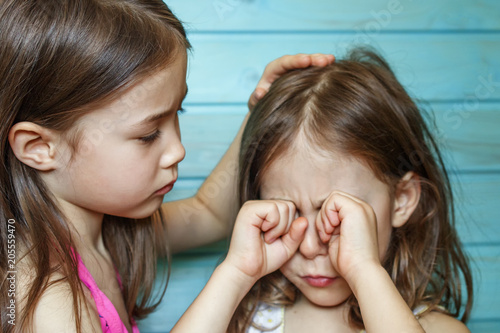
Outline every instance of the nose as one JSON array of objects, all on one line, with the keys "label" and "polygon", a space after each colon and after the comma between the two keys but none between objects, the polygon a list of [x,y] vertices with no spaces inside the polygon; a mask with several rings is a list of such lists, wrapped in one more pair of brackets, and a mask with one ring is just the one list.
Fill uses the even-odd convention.
[{"label": "nose", "polygon": [[306,232],[304,239],[300,245],[299,248],[300,253],[307,259],[312,259],[319,255],[328,255],[328,245],[323,243],[319,237],[317,229],[315,223],[316,216],[312,214],[308,214],[306,217],[309,223]]},{"label": "nose", "polygon": [[184,159],[185,155],[185,149],[181,142],[180,133],[178,130],[169,135],[165,143],[165,149],[161,157],[160,164],[162,168],[166,169],[178,164]]}]

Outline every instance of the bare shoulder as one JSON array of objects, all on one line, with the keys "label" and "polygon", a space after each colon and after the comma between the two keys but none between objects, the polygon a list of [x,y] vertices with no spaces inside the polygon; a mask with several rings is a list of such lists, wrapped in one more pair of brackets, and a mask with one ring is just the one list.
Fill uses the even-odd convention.
[{"label": "bare shoulder", "polygon": [[[40,333],[65,332],[76,332],[76,315],[73,307],[74,297],[68,282],[58,282],[51,285],[43,292],[38,303],[35,308],[33,320],[34,332]],[[85,332],[101,332],[100,322],[93,303],[88,302],[88,298],[86,295],[80,305],[81,328],[85,328]],[[57,275],[50,280],[57,281]]]},{"label": "bare shoulder", "polygon": [[455,318],[445,314],[435,311],[434,311],[420,318],[419,321],[426,333],[431,333],[452,332],[457,333],[470,333],[470,331],[465,324]]}]

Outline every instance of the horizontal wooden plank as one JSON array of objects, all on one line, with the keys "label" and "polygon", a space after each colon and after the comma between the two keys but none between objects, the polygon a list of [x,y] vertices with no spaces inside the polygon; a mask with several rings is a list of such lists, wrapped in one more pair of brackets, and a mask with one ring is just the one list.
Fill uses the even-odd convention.
[{"label": "horizontal wooden plank", "polygon": [[472,267],[474,275],[475,291],[476,295],[474,301],[474,305],[471,318],[480,321],[500,320],[500,285],[498,282],[500,275],[500,246],[471,246],[466,248],[472,260]]},{"label": "horizontal wooden plank", "polygon": [[194,300],[209,279],[221,256],[220,254],[213,254],[211,255],[183,256],[182,255],[174,256],[169,284],[165,295],[162,302],[153,314],[138,323],[141,332],[146,333],[153,333],[168,332],[173,327],[175,323]]},{"label": "horizontal wooden plank", "polygon": [[182,139],[186,152],[185,158],[179,165],[179,177],[206,177],[216,165],[224,154],[235,137],[241,125],[247,110],[246,106],[195,106],[185,105],[186,113],[181,115],[179,119]]},{"label": "horizontal wooden plank", "polygon": [[[464,103],[436,103],[430,105],[436,126],[433,130],[439,142],[442,146],[449,170],[461,172],[483,172],[500,171],[500,132],[497,127],[500,122],[500,103],[479,103],[473,108]],[[179,167],[179,176],[184,177],[206,177],[216,165],[234,138],[246,113],[246,105],[226,105],[214,106],[204,105],[200,106],[188,105],[186,114],[181,115],[180,122],[183,142],[186,148],[186,157]]]},{"label": "horizontal wooden plank", "polygon": [[500,319],[494,320],[495,319],[489,320],[474,320],[474,319],[470,321],[468,325],[467,325],[471,332],[478,333],[496,333],[500,332]]},{"label": "horizontal wooden plank", "polygon": [[[204,255],[182,255],[174,256],[170,280],[165,297],[155,313],[139,323],[141,332],[150,333],[168,332],[185,310],[192,302],[208,280],[213,270],[221,259],[219,254]],[[485,328],[492,329],[500,323],[500,286],[497,282],[500,272],[500,246],[485,246],[468,249],[475,262],[474,267],[476,289],[475,305],[472,316],[471,328]],[[490,330],[483,331],[474,329],[473,332],[495,332]]]},{"label": "horizontal wooden plank", "polygon": [[370,43],[377,46],[382,51],[402,82],[414,96],[430,101],[439,101],[500,100],[500,33],[492,34],[473,33],[467,34],[450,34],[446,33],[432,34],[376,34],[368,36],[346,33],[286,34],[273,33],[267,34],[193,34],[189,37],[194,48],[190,61],[188,77],[189,93],[186,103],[245,103],[261,75],[267,63],[285,54],[308,53],[332,53],[340,57],[355,43]]},{"label": "horizontal wooden plank", "polygon": [[500,198],[500,173],[493,175],[472,175],[452,177],[455,194],[455,200],[457,216],[456,217],[456,227],[463,243],[471,245],[476,244],[500,244],[500,212],[498,209],[498,205]]},{"label": "horizontal wooden plank", "polygon": [[466,101],[451,103],[440,103],[430,104],[430,109],[434,110],[431,114],[435,121],[435,125],[431,129],[442,148],[447,167],[452,172],[489,172],[500,171],[500,132],[498,128],[500,121],[500,103],[481,103],[477,101],[472,104]]},{"label": "horizontal wooden plank", "polygon": [[[463,243],[470,245],[485,243],[491,243],[500,245],[500,210],[498,210],[498,204],[500,196],[500,173],[491,175],[466,175],[452,176],[452,185],[455,191],[455,199],[457,215],[457,229]],[[176,184],[173,191],[166,195],[165,200],[172,201],[189,197],[195,194],[203,180],[186,180],[180,179]],[[221,243],[219,250],[223,250],[225,245]]]},{"label": "horizontal wooden plank", "polygon": [[433,31],[437,30],[500,29],[500,6],[497,0],[481,0],[477,1],[463,0],[441,0],[437,2],[432,0],[413,1],[409,0],[359,0],[355,1],[325,0],[304,1],[300,0],[214,0],[210,1],[200,0],[167,0],[166,2],[180,19],[184,21],[187,29],[194,31],[290,31],[338,30],[342,31],[375,30],[389,31],[394,30],[404,30]]}]

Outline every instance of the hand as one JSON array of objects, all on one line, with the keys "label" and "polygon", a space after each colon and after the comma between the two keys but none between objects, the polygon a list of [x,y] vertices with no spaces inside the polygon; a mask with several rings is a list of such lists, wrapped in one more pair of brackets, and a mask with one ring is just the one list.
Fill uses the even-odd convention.
[{"label": "hand", "polygon": [[226,262],[234,266],[247,277],[254,281],[276,270],[292,257],[304,237],[307,226],[307,220],[302,217],[295,219],[296,208],[292,202],[278,200],[274,201],[261,200],[246,202],[242,207],[237,217]]},{"label": "hand", "polygon": [[335,58],[333,55],[319,54],[298,54],[296,55],[286,55],[274,60],[267,65],[262,76],[248,102],[249,110],[252,110],[257,102],[267,93],[272,83],[278,78],[287,72],[294,69],[305,68],[313,66],[323,67],[334,62]]},{"label": "hand", "polygon": [[377,231],[377,223],[375,214],[372,207],[365,202],[355,197],[345,193],[339,192],[332,192],[323,204],[316,220],[316,226],[321,240],[325,243],[329,242],[329,254],[332,264],[338,273],[342,275],[350,285],[354,278],[359,277],[361,271],[373,264],[380,266]]}]

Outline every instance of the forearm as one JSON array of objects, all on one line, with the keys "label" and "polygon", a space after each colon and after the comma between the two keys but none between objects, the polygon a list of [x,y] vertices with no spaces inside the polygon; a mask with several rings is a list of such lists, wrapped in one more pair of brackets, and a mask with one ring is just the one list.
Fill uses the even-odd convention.
[{"label": "forearm", "polygon": [[208,244],[228,237],[239,208],[237,190],[238,168],[238,158],[242,134],[248,118],[248,114],[244,120],[237,135],[223,157],[201,186],[196,195],[190,198],[173,202],[163,203],[162,208],[168,230],[169,246],[174,253],[187,249]]},{"label": "forearm", "polygon": [[382,332],[385,333],[398,333],[402,332],[415,333],[425,332],[400,294],[388,274],[382,266],[375,266],[358,275],[357,281],[353,282],[351,287],[358,301],[365,326],[367,332],[372,333]]},{"label": "forearm", "polygon": [[[247,113],[234,140],[218,164],[202,184],[195,197],[205,207],[206,207],[215,223],[221,224],[224,231],[223,237],[228,236],[239,210],[238,193],[237,188],[239,165],[238,161],[242,136],[245,127],[250,113]],[[202,216],[199,218],[207,218]]]},{"label": "forearm", "polygon": [[254,282],[238,273],[230,266],[223,263],[217,267],[207,284],[199,295],[171,331],[171,333],[183,333],[202,332],[225,333],[227,329],[232,316],[238,305],[250,289]]}]

